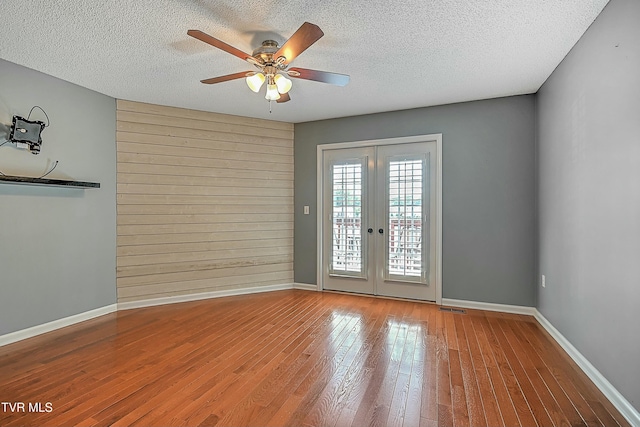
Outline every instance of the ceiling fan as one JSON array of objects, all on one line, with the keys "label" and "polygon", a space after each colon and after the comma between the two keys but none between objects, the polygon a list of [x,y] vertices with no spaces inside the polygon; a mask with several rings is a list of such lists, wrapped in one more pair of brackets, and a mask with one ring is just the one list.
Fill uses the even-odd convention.
[{"label": "ceiling fan", "polygon": [[324,35],[321,29],[316,25],[306,22],[280,47],[274,40],[266,40],[250,55],[234,47],[199,30],[188,30],[188,35],[229,53],[255,66],[259,71],[247,71],[201,80],[204,84],[213,84],[242,78],[246,79],[247,84],[252,91],[258,92],[265,80],[267,84],[266,99],[280,103],[289,101],[290,97],[288,93],[293,83],[286,76],[331,84],[344,87],[349,81],[348,75],[327,72],[302,68],[287,68],[293,60]]}]

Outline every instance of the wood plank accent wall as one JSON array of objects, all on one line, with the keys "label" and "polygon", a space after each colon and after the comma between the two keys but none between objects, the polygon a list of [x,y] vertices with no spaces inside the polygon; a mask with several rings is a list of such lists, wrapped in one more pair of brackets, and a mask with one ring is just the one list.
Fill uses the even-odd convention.
[{"label": "wood plank accent wall", "polygon": [[117,100],[117,286],[118,302],[122,302],[206,292],[293,283],[293,124]]}]

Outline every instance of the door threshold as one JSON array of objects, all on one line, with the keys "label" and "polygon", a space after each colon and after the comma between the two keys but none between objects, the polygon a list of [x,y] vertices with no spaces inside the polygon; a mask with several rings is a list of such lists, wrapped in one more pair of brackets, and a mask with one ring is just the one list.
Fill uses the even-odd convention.
[{"label": "door threshold", "polygon": [[321,292],[326,292],[330,293],[347,295],[358,296],[381,299],[393,300],[409,302],[425,303],[433,305],[439,305],[434,301],[424,300],[396,297],[380,295],[376,295],[363,293],[351,292],[335,290],[326,289],[322,289]]}]

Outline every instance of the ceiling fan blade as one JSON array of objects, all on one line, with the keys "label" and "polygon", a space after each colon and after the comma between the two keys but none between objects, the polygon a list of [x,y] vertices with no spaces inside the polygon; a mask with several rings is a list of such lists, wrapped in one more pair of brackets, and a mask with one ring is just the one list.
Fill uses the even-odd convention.
[{"label": "ceiling fan blade", "polygon": [[202,41],[229,53],[243,60],[251,62],[254,58],[250,55],[234,47],[199,30],[188,30],[187,34],[190,36]]},{"label": "ceiling fan blade", "polygon": [[284,93],[286,94],[281,94],[279,99],[275,102],[279,103],[282,103],[290,101],[291,99],[288,93]]},{"label": "ceiling fan blade", "polygon": [[321,29],[317,25],[306,22],[284,43],[284,45],[274,54],[273,58],[285,57],[284,64],[288,64],[324,35]]},{"label": "ceiling fan blade", "polygon": [[295,67],[288,70],[287,72],[291,77],[310,80],[331,84],[339,86],[344,86],[349,83],[350,79],[349,75],[321,71],[302,68],[295,68]]},{"label": "ceiling fan blade", "polygon": [[203,80],[201,80],[202,83],[207,84],[213,84],[228,81],[243,78],[248,76],[246,75],[253,73],[252,71],[243,71],[245,72],[240,72],[232,74],[217,77]]}]

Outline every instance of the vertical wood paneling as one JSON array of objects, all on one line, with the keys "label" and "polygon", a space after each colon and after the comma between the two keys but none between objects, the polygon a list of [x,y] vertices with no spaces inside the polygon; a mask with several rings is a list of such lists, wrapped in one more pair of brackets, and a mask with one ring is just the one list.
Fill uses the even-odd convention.
[{"label": "vertical wood paneling", "polygon": [[117,105],[117,280],[118,302],[293,282],[293,124],[118,100]]}]

